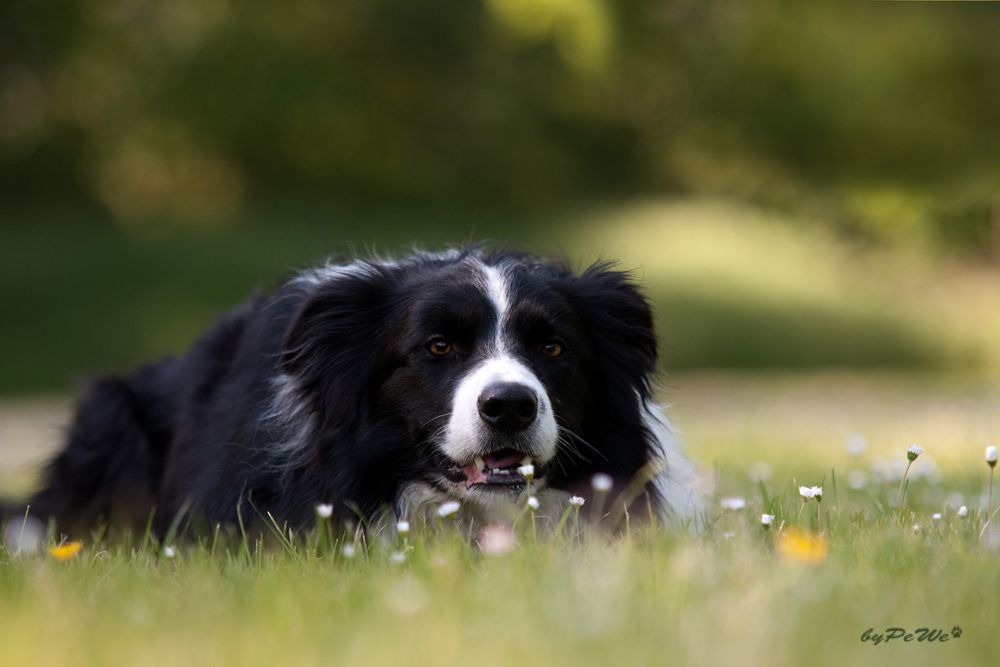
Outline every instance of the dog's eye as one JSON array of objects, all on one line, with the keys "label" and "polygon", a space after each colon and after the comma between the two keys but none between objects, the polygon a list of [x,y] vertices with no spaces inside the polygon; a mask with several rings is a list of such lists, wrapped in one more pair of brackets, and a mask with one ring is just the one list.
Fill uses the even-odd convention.
[{"label": "dog's eye", "polygon": [[543,354],[552,357],[556,357],[562,354],[563,350],[562,346],[557,342],[551,341],[542,346],[542,350]]},{"label": "dog's eye", "polygon": [[428,343],[427,348],[429,351],[436,355],[447,355],[452,349],[451,344],[443,338],[435,338]]}]

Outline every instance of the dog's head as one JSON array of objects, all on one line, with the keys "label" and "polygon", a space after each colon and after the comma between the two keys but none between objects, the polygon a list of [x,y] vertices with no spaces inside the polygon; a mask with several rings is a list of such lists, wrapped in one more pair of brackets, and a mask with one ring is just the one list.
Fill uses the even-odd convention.
[{"label": "dog's head", "polygon": [[309,291],[285,338],[282,366],[315,415],[321,448],[335,449],[351,445],[355,451],[320,455],[333,462],[344,455],[363,462],[370,484],[393,492],[410,482],[428,483],[439,493],[485,509],[516,501],[527,488],[524,465],[532,465],[531,489],[567,488],[599,471],[628,479],[649,459],[649,443],[642,413],[657,358],[650,308],[626,274],[598,264],[577,275],[562,265],[511,252],[472,251],[418,255],[396,262],[362,262],[305,273],[299,282]]}]

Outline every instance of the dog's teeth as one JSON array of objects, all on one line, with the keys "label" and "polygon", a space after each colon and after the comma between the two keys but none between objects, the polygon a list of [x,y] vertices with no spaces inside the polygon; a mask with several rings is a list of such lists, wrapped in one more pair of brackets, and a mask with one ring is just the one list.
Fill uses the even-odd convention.
[{"label": "dog's teeth", "polygon": [[501,469],[497,468],[495,468],[492,470],[493,474],[497,474],[501,473]]},{"label": "dog's teeth", "polygon": [[475,457],[474,461],[476,468],[481,471],[486,471],[486,465],[484,459],[480,457]]},{"label": "dog's teeth", "polygon": [[521,461],[521,465],[523,466],[530,465],[533,463],[533,458],[530,456],[525,456]]},{"label": "dog's teeth", "polygon": [[497,471],[495,471],[502,475],[509,475],[510,473],[510,471],[505,469],[501,469]]}]

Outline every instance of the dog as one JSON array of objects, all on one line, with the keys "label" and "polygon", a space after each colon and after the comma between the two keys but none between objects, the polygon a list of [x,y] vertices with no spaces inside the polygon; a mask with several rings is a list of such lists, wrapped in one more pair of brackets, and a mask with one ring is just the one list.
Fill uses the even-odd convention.
[{"label": "dog", "polygon": [[[511,250],[472,246],[438,253],[418,252],[396,260],[360,259],[299,272],[270,295],[258,295],[217,321],[184,356],[165,358],[126,375],[97,380],[79,402],[65,448],[46,466],[42,488],[29,500],[32,515],[52,519],[67,536],[85,534],[101,522],[140,528],[150,523],[161,537],[183,520],[230,525],[272,518],[303,529],[315,522],[317,503],[332,506],[333,520],[380,522],[426,517],[446,501],[459,501],[461,519],[475,525],[509,522],[523,512],[530,496],[539,514],[559,518],[572,494],[608,508],[644,501],[662,517],[691,518],[696,506],[691,484],[692,464],[683,456],[654,393],[658,350],[651,308],[630,276],[603,262],[576,274],[565,263]],[[614,483],[610,496],[591,490],[591,479],[600,472]]]}]

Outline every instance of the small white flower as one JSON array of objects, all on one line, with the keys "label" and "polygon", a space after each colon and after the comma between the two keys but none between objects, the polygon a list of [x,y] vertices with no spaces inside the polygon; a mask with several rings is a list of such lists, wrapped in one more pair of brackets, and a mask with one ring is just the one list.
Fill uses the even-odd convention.
[{"label": "small white flower", "polygon": [[29,554],[41,550],[46,536],[46,528],[39,519],[29,515],[15,520],[9,521],[3,531],[0,546],[4,546],[12,554]]},{"label": "small white flower", "polygon": [[608,493],[613,487],[613,479],[608,475],[604,473],[596,473],[591,480],[591,485],[594,490],[600,493]]},{"label": "small white flower", "polygon": [[932,521],[936,522],[941,520],[942,516],[941,513],[934,513],[932,516]]},{"label": "small white flower", "polygon": [[501,524],[496,525],[490,525],[481,531],[478,537],[477,542],[484,553],[490,556],[501,556],[513,550],[517,545],[512,527]]},{"label": "small white flower", "polygon": [[813,488],[808,487],[804,486],[800,486],[799,489],[800,496],[807,501],[812,498],[813,498],[814,494]]},{"label": "small white flower", "polygon": [[761,523],[766,529],[773,525],[775,517],[774,515],[766,514],[761,514]]},{"label": "small white flower", "polygon": [[912,527],[914,532],[919,532],[921,529],[920,525],[918,524],[914,524]]},{"label": "small white flower", "polygon": [[439,506],[437,510],[437,515],[442,518],[451,516],[456,514],[460,508],[460,503],[457,501],[448,501]]},{"label": "small white flower", "polygon": [[867,448],[867,442],[865,437],[858,434],[854,434],[847,439],[846,448],[849,454],[854,457],[859,457],[863,455]]},{"label": "small white flower", "polygon": [[822,487],[814,486],[810,488],[812,496],[818,501],[821,501],[823,494]]},{"label": "small white flower", "polygon": [[968,516],[969,512],[968,508],[964,505],[959,508],[957,512],[958,516],[964,518]]},{"label": "small white flower", "polygon": [[720,505],[723,510],[729,510],[734,511],[742,509],[747,505],[743,497],[726,497],[721,499],[720,500]]},{"label": "small white flower", "polygon": [[392,554],[389,558],[390,562],[394,564],[399,564],[403,563],[406,559],[406,554],[402,552]]},{"label": "small white flower", "polygon": [[530,464],[526,464],[528,465],[523,465],[517,468],[517,472],[521,475],[525,477],[531,479],[534,475],[534,466]]},{"label": "small white flower", "polygon": [[867,482],[867,475],[864,471],[855,469],[848,472],[846,479],[848,487],[854,490],[859,490],[863,488]]},{"label": "small white flower", "polygon": [[354,544],[350,543],[345,543],[342,547],[341,552],[344,558],[351,559],[355,556],[356,550]]},{"label": "small white flower", "polygon": [[585,503],[585,499],[582,497],[573,495],[568,501],[570,505],[577,507],[582,507]]},{"label": "small white flower", "polygon": [[924,450],[923,447],[913,444],[907,450],[907,457],[910,461],[914,461],[918,456],[922,454]]},{"label": "small white flower", "polygon": [[995,446],[988,446],[985,453],[986,460],[990,467],[995,467],[998,461],[998,448]]},{"label": "small white flower", "polygon": [[167,558],[174,558],[176,554],[175,548],[171,546],[165,546],[163,550],[163,555]]},{"label": "small white flower", "polygon": [[396,523],[397,532],[401,535],[405,535],[409,533],[410,527],[408,521],[400,521]]},{"label": "small white flower", "polygon": [[530,496],[527,500],[527,505],[533,510],[537,510],[540,506],[540,502],[536,496]]},{"label": "small white flower", "polygon": [[331,518],[333,511],[333,504],[317,504],[315,510],[317,515],[322,518]]}]

